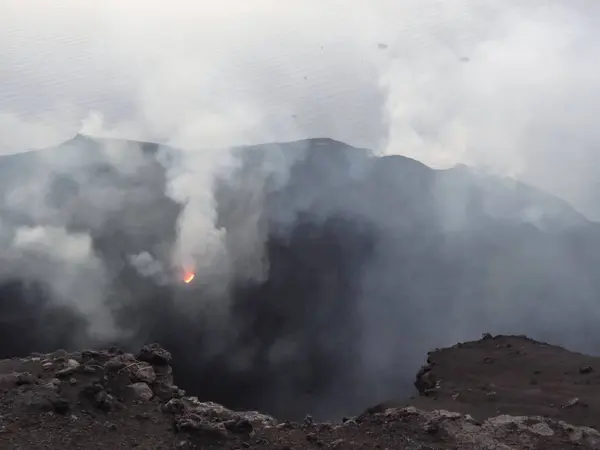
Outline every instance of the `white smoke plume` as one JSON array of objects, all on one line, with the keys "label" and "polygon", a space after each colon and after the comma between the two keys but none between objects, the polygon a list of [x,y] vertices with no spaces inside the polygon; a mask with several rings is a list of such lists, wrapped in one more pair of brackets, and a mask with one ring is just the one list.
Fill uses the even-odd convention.
[{"label": "white smoke plume", "polygon": [[122,336],[122,331],[118,328],[104,302],[107,292],[106,280],[102,265],[93,252],[89,236],[84,234],[69,233],[63,228],[38,226],[19,228],[16,232],[12,245],[2,256],[9,269],[4,269],[2,274],[43,280],[49,283],[53,293],[61,306],[68,306],[84,316],[91,319],[87,331],[92,339],[102,340]]}]

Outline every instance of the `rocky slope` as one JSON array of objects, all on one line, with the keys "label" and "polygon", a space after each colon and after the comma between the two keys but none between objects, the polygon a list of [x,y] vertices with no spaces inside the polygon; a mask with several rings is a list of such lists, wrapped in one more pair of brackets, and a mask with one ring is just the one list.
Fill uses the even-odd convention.
[{"label": "rocky slope", "polygon": [[460,343],[452,347],[429,352],[427,363],[418,373],[416,385],[421,394],[416,400],[419,407],[429,409],[441,407],[455,411],[468,412],[482,419],[501,414],[512,414],[544,416],[578,425],[600,428],[600,396],[597,392],[600,381],[600,358],[569,351],[563,348],[519,336],[497,336],[485,335],[483,339],[473,342]]},{"label": "rocky slope", "polygon": [[593,386],[599,382],[595,370],[600,360],[521,337],[509,336],[485,337],[481,340],[431,352],[427,363],[417,375],[416,384],[420,395],[408,401],[414,407],[397,402],[378,405],[353,418],[346,418],[337,423],[317,423],[307,416],[302,423],[285,422],[257,412],[235,412],[217,404],[190,397],[174,384],[170,353],[155,344],[144,346],[137,356],[115,349],[69,353],[62,351],[0,361],[0,448],[5,449],[192,449],[344,449],[544,449],[595,449],[600,447],[600,433],[587,425],[598,426],[596,410],[600,397]]}]

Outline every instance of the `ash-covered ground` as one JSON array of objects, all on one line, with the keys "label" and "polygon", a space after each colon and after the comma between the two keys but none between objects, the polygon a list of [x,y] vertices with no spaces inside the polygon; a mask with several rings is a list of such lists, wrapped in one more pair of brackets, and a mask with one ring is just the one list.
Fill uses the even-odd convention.
[{"label": "ash-covered ground", "polygon": [[[170,350],[179,386],[203,400],[212,400],[235,409],[257,409],[284,419],[297,419],[311,413],[315,419],[338,419],[390,398],[403,398],[414,392],[413,379],[428,350],[479,336],[481,332],[526,334],[578,350],[592,352],[599,342],[597,299],[600,293],[600,228],[561,200],[518,182],[476,173],[465,166],[438,172],[404,156],[381,157],[327,138],[236,149],[233,164],[210,185],[214,217],[213,227],[223,233],[222,248],[227,261],[199,258],[197,278],[187,285],[168,266],[171,250],[181,244],[181,231],[189,206],[168,193],[179,153],[165,163],[164,150],[155,145],[121,141],[137,164],[124,167],[102,156],[110,142],[80,136],[56,148],[0,159],[1,220],[0,357],[12,357],[64,348],[70,351],[116,345],[131,352],[147,342],[157,342]],[[207,229],[198,226],[195,243],[203,243]],[[89,253],[81,253],[73,242],[89,243]]]},{"label": "ash-covered ground", "polygon": [[389,401],[369,408],[358,415],[328,422],[317,422],[309,415],[292,423],[255,411],[233,411],[218,404],[191,397],[177,385],[177,372],[172,372],[170,353],[156,344],[143,346],[135,355],[116,348],[67,352],[63,350],[0,361],[0,448],[13,450],[94,449],[258,449],[269,450],[330,448],[340,450],[355,450],[379,448],[410,450],[461,449],[545,450],[596,449],[600,443],[600,433],[597,429],[599,404],[597,392],[599,359],[519,336],[486,336],[482,339],[430,352],[427,363],[416,376],[419,397]]}]

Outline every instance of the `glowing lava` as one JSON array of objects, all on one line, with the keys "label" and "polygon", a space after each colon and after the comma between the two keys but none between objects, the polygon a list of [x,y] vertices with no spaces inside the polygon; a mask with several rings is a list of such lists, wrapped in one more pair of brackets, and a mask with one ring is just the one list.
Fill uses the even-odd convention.
[{"label": "glowing lava", "polygon": [[193,272],[186,272],[184,275],[183,279],[184,283],[189,284],[195,277],[195,273]]}]

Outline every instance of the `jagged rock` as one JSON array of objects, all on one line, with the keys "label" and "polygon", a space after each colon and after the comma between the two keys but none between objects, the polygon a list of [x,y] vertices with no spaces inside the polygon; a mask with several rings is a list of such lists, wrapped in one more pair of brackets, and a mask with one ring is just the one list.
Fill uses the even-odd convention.
[{"label": "jagged rock", "polygon": [[114,396],[107,392],[102,384],[98,382],[94,382],[87,385],[83,387],[82,392],[83,396],[87,397],[93,401],[94,406],[104,411],[111,411],[121,406],[120,403]]},{"label": "jagged rock", "polygon": [[168,365],[152,365],[153,368],[156,375],[156,382],[168,386],[174,385],[173,371],[172,367]]},{"label": "jagged rock", "polygon": [[310,443],[321,447],[319,439],[316,433],[312,432],[307,434],[306,435],[306,440]]},{"label": "jagged rock", "polygon": [[219,404],[212,402],[201,402],[195,397],[186,397],[181,399],[177,398],[172,399],[165,404],[162,408],[164,412],[174,414],[192,414],[195,416],[204,418],[214,422],[224,423],[234,421],[243,421],[253,426],[258,426],[262,427],[269,426],[273,426],[277,424],[277,420],[270,416],[254,411],[233,411]]},{"label": "jagged rock", "polygon": [[150,384],[154,383],[156,379],[156,375],[154,370],[152,366],[145,366],[141,365],[137,367],[132,367],[128,370],[131,378],[134,381]]},{"label": "jagged rock", "polygon": [[246,419],[233,419],[225,422],[224,423],[225,428],[229,431],[240,434],[250,434],[253,430],[253,425]]},{"label": "jagged rock", "polygon": [[575,397],[566,402],[566,403],[562,405],[562,408],[571,408],[576,406],[587,407],[587,405],[586,403],[581,401],[579,398]]},{"label": "jagged rock", "polygon": [[211,437],[224,439],[228,437],[227,432],[223,424],[217,424],[208,422],[197,416],[188,416],[176,420],[175,424],[177,431],[182,431],[198,433]]},{"label": "jagged rock", "polygon": [[99,392],[105,389],[104,388],[99,382],[94,382],[84,386],[81,392],[84,396],[89,397],[93,397]]},{"label": "jagged rock", "polygon": [[247,412],[239,412],[233,411],[213,402],[200,402],[196,397],[187,397],[182,399],[174,398],[167,402],[162,408],[163,412],[175,415],[174,423],[177,430],[182,431],[193,432],[220,438],[226,438],[229,432],[235,434],[250,434],[257,427],[267,427],[276,425],[276,421],[273,417],[251,411]]},{"label": "jagged rock", "polygon": [[163,401],[167,402],[174,398],[181,398],[185,396],[185,391],[179,388],[178,386],[162,382],[156,382],[154,385],[154,389],[155,395]]},{"label": "jagged rock", "polygon": [[44,389],[45,388],[52,391],[57,393],[60,391],[60,387],[52,383],[48,383],[44,385]]},{"label": "jagged rock", "polygon": [[157,343],[147,345],[143,346],[138,356],[138,360],[147,362],[151,364],[160,365],[168,365],[172,358],[171,353],[161,347]]},{"label": "jagged rock", "polygon": [[131,385],[130,386],[134,394],[138,399],[146,401],[151,400],[154,395],[152,389],[146,383],[138,382]]},{"label": "jagged rock", "polygon": [[140,382],[148,384],[153,384],[156,380],[156,374],[154,368],[149,363],[136,360],[133,355],[126,353],[125,354],[117,355],[109,359],[104,365],[104,369],[108,372],[125,372],[133,382]]},{"label": "jagged rock", "polygon": [[58,392],[60,391],[60,387],[62,383],[58,378],[54,378],[44,385],[45,388],[54,392]]},{"label": "jagged rock", "polygon": [[295,428],[294,427],[294,426],[291,422],[286,420],[276,425],[275,428],[281,430],[287,429],[287,430]]},{"label": "jagged rock", "polygon": [[550,442],[560,442],[565,439],[583,449],[595,449],[600,443],[600,432],[592,428],[570,426],[561,421],[554,420],[538,416],[518,416],[502,415],[488,419],[479,426],[470,416],[438,409],[429,413],[412,407],[407,408],[391,408],[381,414],[388,420],[404,420],[407,416],[421,423],[425,432],[443,433],[448,443],[455,443],[460,449],[482,449],[519,450],[524,448],[544,450],[548,447]]},{"label": "jagged rock", "polygon": [[59,350],[54,351],[50,356],[55,359],[65,359],[68,357],[68,353],[66,350],[62,349],[57,349]]},{"label": "jagged rock", "polygon": [[110,394],[105,391],[100,391],[94,395],[94,400],[98,408],[105,411],[110,411],[116,408],[118,401]]},{"label": "jagged rock", "polygon": [[162,408],[163,412],[173,414],[182,414],[186,411],[186,407],[184,403],[181,399],[171,399],[165,404],[164,404]]},{"label": "jagged rock", "polygon": [[109,372],[118,371],[136,363],[135,357],[132,354],[126,353],[125,354],[117,355],[109,359],[104,365],[104,369]]},{"label": "jagged rock", "polygon": [[36,377],[31,374],[32,373],[26,372],[21,372],[23,373],[19,373],[15,374],[17,375],[16,384],[19,385],[17,386],[34,384],[36,381]]},{"label": "jagged rock", "polygon": [[30,409],[39,410],[43,412],[52,411],[62,414],[66,414],[70,407],[69,401],[52,390],[41,387],[37,389],[24,392],[17,401],[23,406]]},{"label": "jagged rock", "polygon": [[433,374],[431,364],[427,364],[422,366],[417,374],[416,379],[414,384],[418,391],[422,394],[428,394],[430,391],[435,389],[437,385],[437,382]]},{"label": "jagged rock", "polygon": [[102,355],[102,352],[94,350],[84,350],[81,354],[81,358],[84,360],[90,359],[94,360]]},{"label": "jagged rock", "polygon": [[56,376],[60,378],[65,378],[72,375],[76,372],[76,369],[74,368],[65,368],[56,372]]},{"label": "jagged rock", "polygon": [[185,397],[182,401],[187,412],[191,412],[200,416],[209,418],[218,421],[223,422],[234,419],[238,420],[242,419],[246,420],[253,425],[262,427],[267,426],[273,426],[277,424],[277,420],[271,416],[254,411],[233,411],[219,404],[212,402],[201,402],[195,397]]},{"label": "jagged rock", "polygon": [[78,369],[80,365],[77,361],[73,359],[69,359],[66,363],[66,367],[60,370],[56,373],[56,376],[60,378],[63,377],[67,377],[73,375]]},{"label": "jagged rock", "polygon": [[82,372],[83,373],[88,374],[92,374],[96,373],[97,370],[96,367],[95,367],[91,365],[84,365],[81,370]]},{"label": "jagged rock", "polygon": [[333,441],[331,445],[332,450],[333,449],[337,449],[341,448],[346,445],[346,441],[343,439],[338,439],[334,441]]}]

